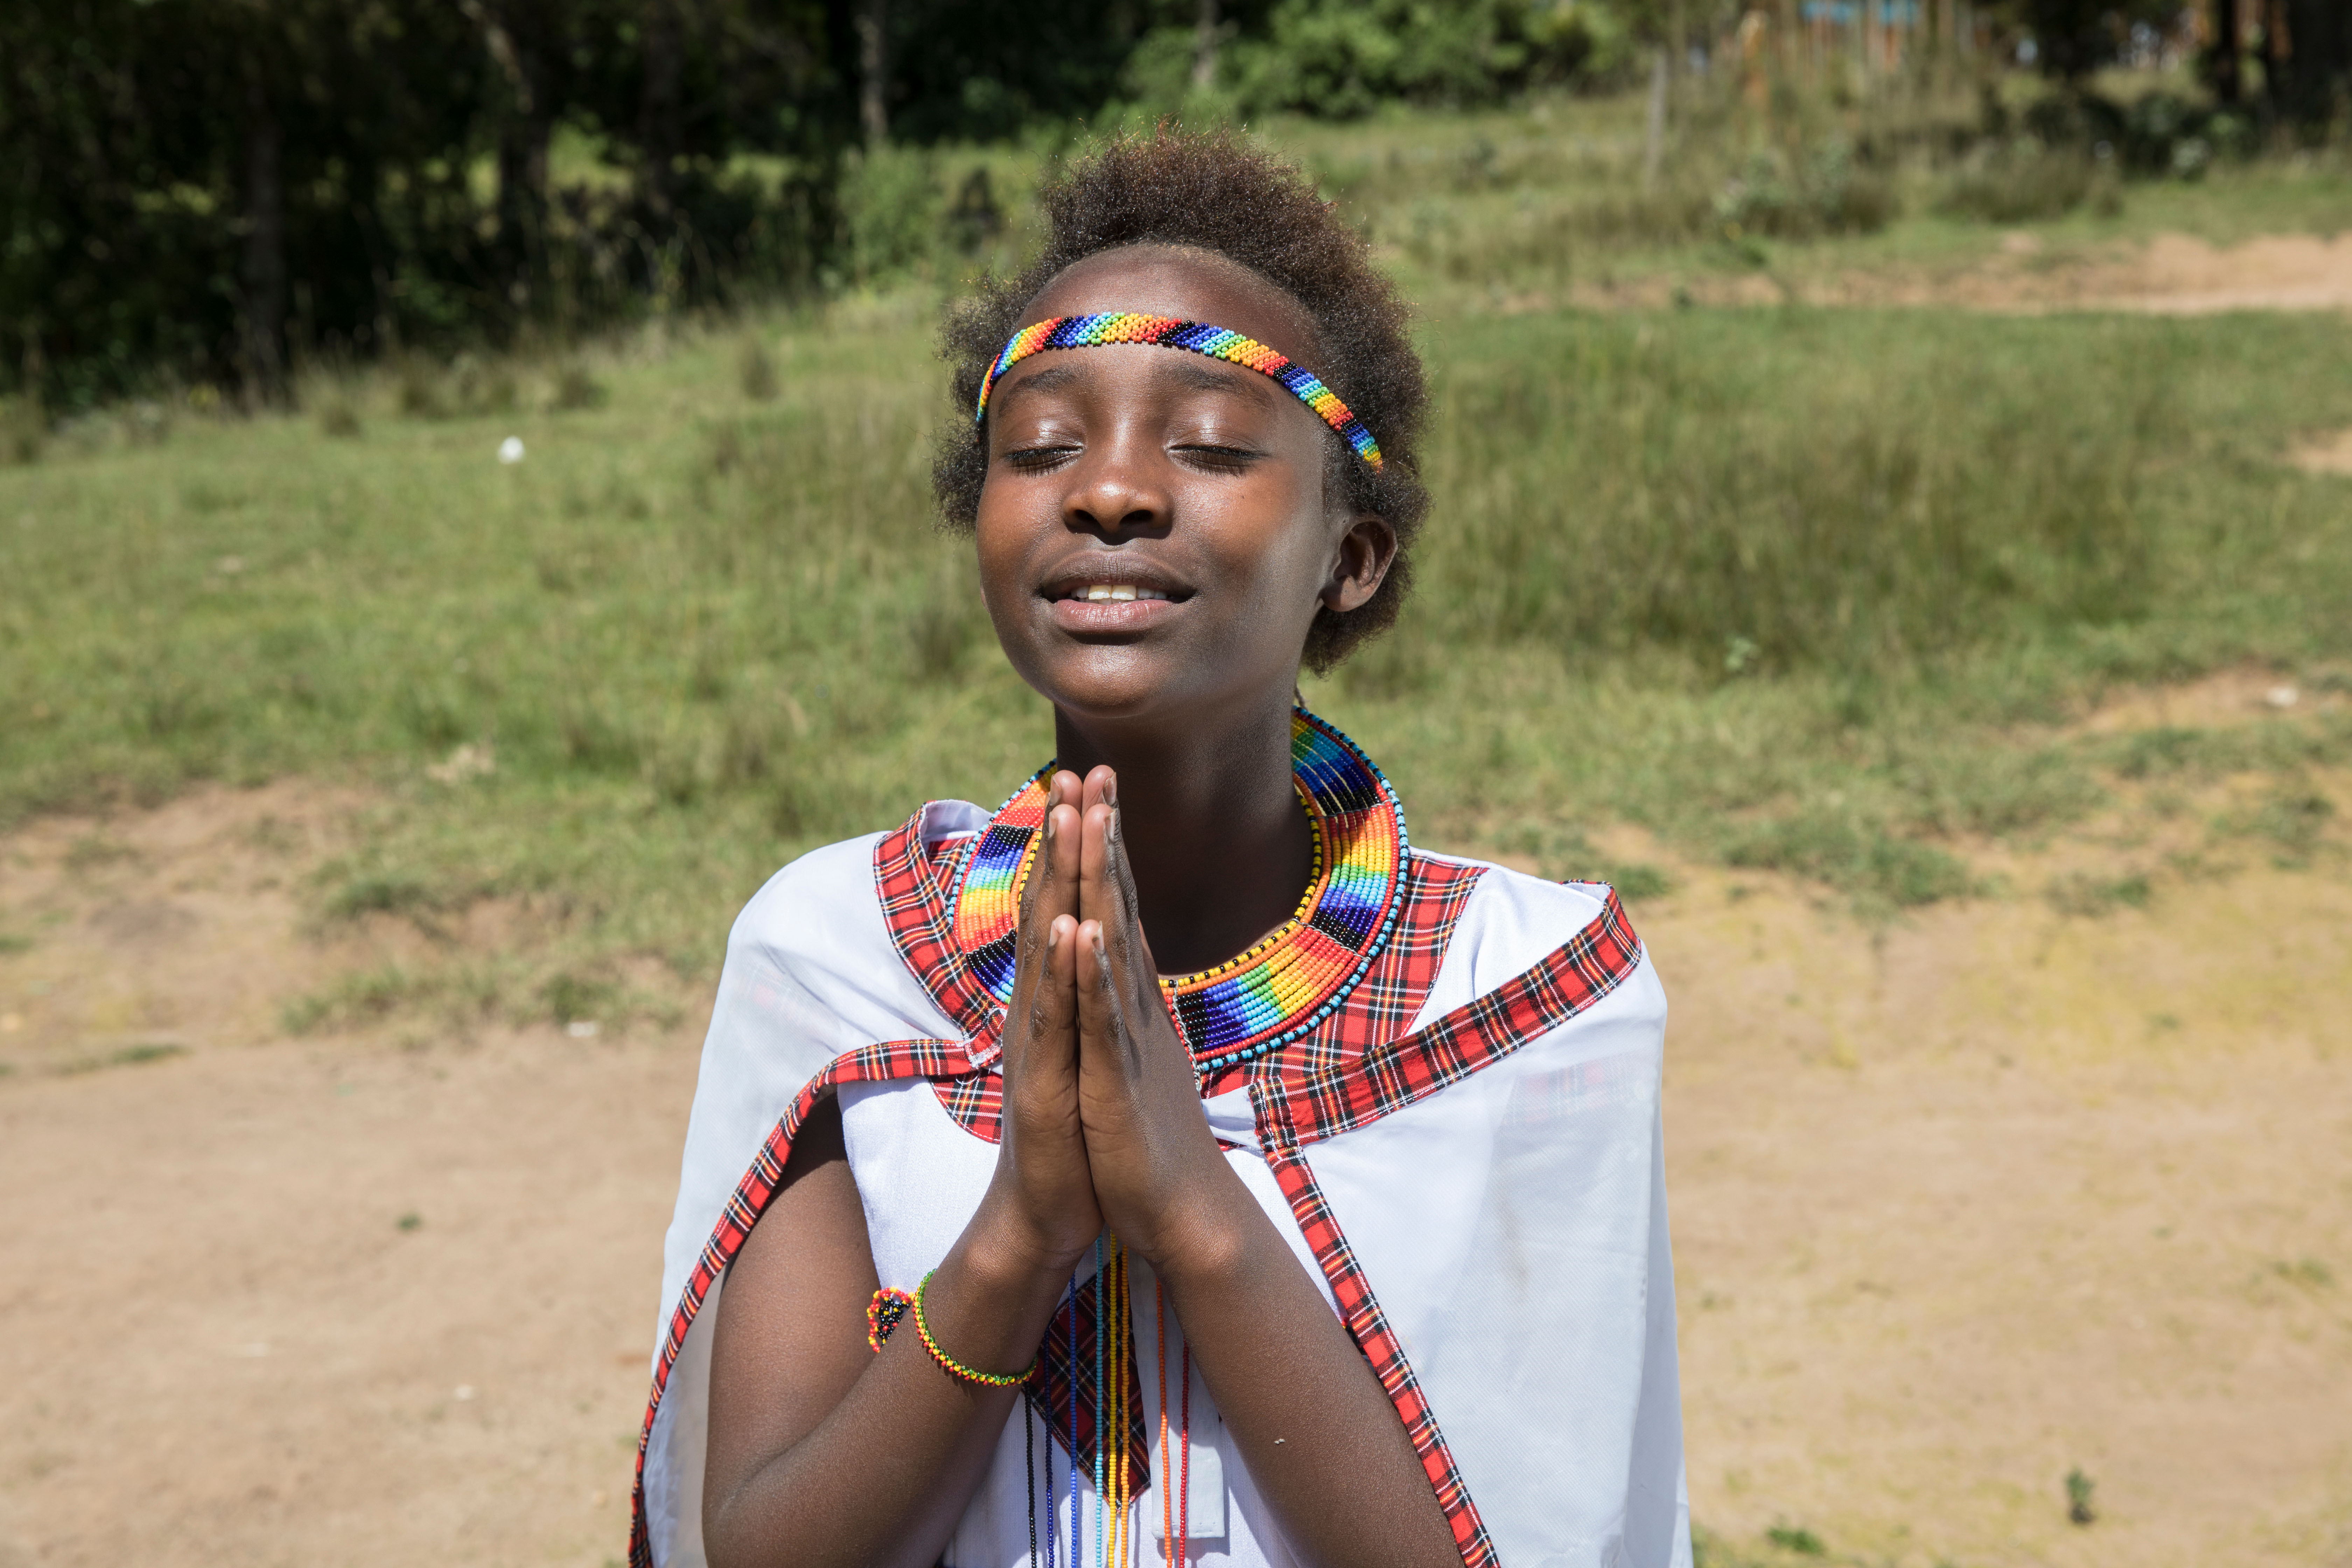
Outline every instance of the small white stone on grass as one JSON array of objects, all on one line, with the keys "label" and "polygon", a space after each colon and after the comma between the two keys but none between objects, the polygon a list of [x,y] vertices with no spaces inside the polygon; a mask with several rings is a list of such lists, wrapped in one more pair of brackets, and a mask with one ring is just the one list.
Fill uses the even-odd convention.
[{"label": "small white stone on grass", "polygon": [[600,1032],[600,1024],[593,1020],[574,1020],[565,1025],[565,1033],[570,1038],[583,1039],[595,1037]]},{"label": "small white stone on grass", "polygon": [[501,464],[510,466],[520,463],[525,458],[525,445],[519,437],[509,436],[502,440],[498,449],[498,459]]},{"label": "small white stone on grass", "polygon": [[2282,710],[2293,708],[2298,703],[2300,695],[2298,690],[2294,685],[2281,685],[2271,688],[2265,694],[2265,700],[2270,707]]}]

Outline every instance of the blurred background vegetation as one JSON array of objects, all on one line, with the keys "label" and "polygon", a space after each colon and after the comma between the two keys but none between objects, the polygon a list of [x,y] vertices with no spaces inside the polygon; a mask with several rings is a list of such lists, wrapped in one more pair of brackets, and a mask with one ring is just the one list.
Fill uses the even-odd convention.
[{"label": "blurred background vegetation", "polygon": [[[1619,190],[1524,228],[1532,251],[1614,229],[1675,241],[1726,226],[1765,237],[1878,227],[1890,216],[1889,166],[1916,152],[1956,172],[1937,200],[2009,222],[2098,195],[2103,178],[2188,174],[2291,136],[2320,137],[2343,110],[2352,21],[2333,0],[17,0],[0,12],[0,393],[34,396],[53,416],[132,393],[205,386],[255,404],[283,400],[303,365],[560,339],[652,312],[826,292],[986,249],[1040,170],[1087,130],[1157,118],[1360,121],[1397,107],[1486,109],[1538,92],[1651,89],[1643,201]],[[1516,187],[1528,174],[1496,147],[1423,184]],[[2103,68],[2185,61],[2162,89],[2100,83]],[[1395,172],[1336,163],[1335,195],[1399,184]],[[2004,69],[2023,63],[2049,79],[2044,93],[1997,91]],[[1706,134],[1706,121],[1744,107],[1743,135]],[[1024,150],[1014,177],[979,149]]]},{"label": "blurred background vegetation", "polygon": [[[2297,442],[2352,426],[2352,330],[2336,315],[2031,315],[1805,305],[1809,279],[2085,255],[2176,229],[2214,239],[2352,229],[2342,6],[2271,0],[2173,6],[1622,0],[786,5],[728,0],[23,4],[0,24],[0,823],[292,774],[365,784],[357,833],[310,886],[320,921],[413,922],[441,958],[341,980],[288,1007],[299,1028],[424,1004],[465,1017],[627,1016],[623,985],[707,979],[733,909],[796,849],[899,821],[925,795],[992,800],[1041,760],[1050,731],[992,647],[963,542],[932,531],[927,456],[950,410],[927,340],[943,296],[1028,251],[1038,180],[1108,128],[1237,120],[1311,172],[1417,300],[1439,410],[1426,460],[1438,504],[1404,624],[1308,695],[1381,758],[1413,807],[1416,837],[1655,892],[1667,873],[1599,848],[1629,823],[1671,855],[1791,871],[1877,918],[1939,899],[2001,893],[2011,850],[2106,821],[2100,867],[2046,890],[2070,910],[2159,897],[2252,855],[2299,867],[2342,858],[2330,789],[2351,751],[2352,482],[2284,461]],[[2285,703],[2260,731],[2086,727],[2103,694],[2236,667],[2274,671]],[[457,940],[467,910],[493,900],[523,915],[497,943]]]}]

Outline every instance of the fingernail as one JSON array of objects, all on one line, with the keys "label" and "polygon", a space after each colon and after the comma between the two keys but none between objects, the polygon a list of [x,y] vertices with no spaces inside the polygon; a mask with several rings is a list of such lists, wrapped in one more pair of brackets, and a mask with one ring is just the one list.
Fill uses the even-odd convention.
[{"label": "fingernail", "polygon": [[1047,943],[1049,953],[1058,950],[1059,939],[1058,927],[1049,926],[1047,936]]}]

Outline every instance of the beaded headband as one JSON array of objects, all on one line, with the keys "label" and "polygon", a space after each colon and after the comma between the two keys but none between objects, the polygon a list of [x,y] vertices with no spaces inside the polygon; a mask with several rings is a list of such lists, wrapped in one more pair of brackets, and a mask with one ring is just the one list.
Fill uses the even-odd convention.
[{"label": "beaded headband", "polygon": [[1051,350],[1131,343],[1180,349],[1255,370],[1277,382],[1331,426],[1375,472],[1384,461],[1376,440],[1345,404],[1315,375],[1269,346],[1220,327],[1135,312],[1116,312],[1054,318],[1021,329],[1008,342],[984,375],[975,411],[975,424],[983,416],[990,393],[1001,376],[1020,360]]}]

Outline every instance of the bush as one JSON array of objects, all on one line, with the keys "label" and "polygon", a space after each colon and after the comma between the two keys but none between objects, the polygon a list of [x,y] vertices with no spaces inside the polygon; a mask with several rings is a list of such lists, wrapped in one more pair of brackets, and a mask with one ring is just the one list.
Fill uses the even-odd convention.
[{"label": "bush", "polygon": [[850,278],[864,283],[906,271],[931,257],[943,226],[944,201],[929,154],[919,149],[887,146],[852,155],[844,167],[839,196],[844,238],[843,259]]},{"label": "bush", "polygon": [[2089,154],[2071,149],[2053,150],[2029,137],[1990,144],[1979,151],[1950,180],[1937,206],[1948,214],[1999,224],[2012,224],[2057,217],[2083,205],[2097,191],[2113,187],[2103,182]]},{"label": "bush", "polygon": [[1227,89],[1246,115],[1286,110],[1335,119],[1359,118],[1391,100],[1454,106],[1491,102],[1532,85],[1570,80],[1593,60],[1604,39],[1589,6],[1538,5],[1524,0],[1478,0],[1442,6],[1401,0],[1278,0],[1268,18],[1265,37],[1238,41],[1228,49]]},{"label": "bush", "polygon": [[0,398],[0,466],[31,464],[39,458],[46,442],[47,424],[37,398],[29,395]]},{"label": "bush", "polygon": [[1796,169],[1778,152],[1757,153],[1718,192],[1712,205],[1717,218],[1732,237],[1753,234],[1786,238],[1807,238],[1824,234],[1867,234],[1882,230],[1895,214],[1897,203],[1888,181],[1859,166],[1848,143],[1834,139],[1815,149]]}]

